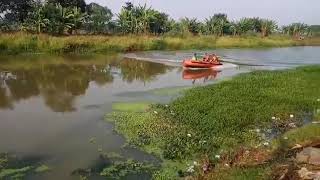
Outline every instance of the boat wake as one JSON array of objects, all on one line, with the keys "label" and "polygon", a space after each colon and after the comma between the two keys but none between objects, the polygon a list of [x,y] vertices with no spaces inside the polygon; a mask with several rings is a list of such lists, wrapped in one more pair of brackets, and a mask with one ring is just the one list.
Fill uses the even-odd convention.
[{"label": "boat wake", "polygon": [[[151,62],[164,64],[169,66],[180,67],[182,66],[183,58],[179,59],[171,59],[155,57],[149,57],[145,55],[146,54],[141,55],[134,53],[126,53],[128,54],[124,54],[123,57],[126,58],[138,60],[147,61]],[[221,70],[225,69],[234,68],[238,67],[240,65],[234,64],[236,63],[229,62],[222,60],[223,64],[224,65],[218,66],[212,68],[216,70]]]}]

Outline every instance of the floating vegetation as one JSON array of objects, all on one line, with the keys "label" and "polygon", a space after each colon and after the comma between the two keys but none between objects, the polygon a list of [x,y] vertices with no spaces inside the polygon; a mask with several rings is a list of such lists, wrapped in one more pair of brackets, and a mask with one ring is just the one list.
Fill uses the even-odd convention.
[{"label": "floating vegetation", "polygon": [[42,173],[49,171],[50,169],[49,167],[45,165],[41,165],[37,166],[38,163],[36,163],[28,162],[28,158],[24,159],[20,159],[13,155],[5,153],[0,153],[0,179],[22,179],[28,175]]},{"label": "floating vegetation", "polygon": [[162,96],[171,96],[178,95],[185,91],[186,90],[192,88],[190,87],[173,87],[169,88],[163,88],[151,90],[150,92],[155,95]]},{"label": "floating vegetation", "polygon": [[155,168],[151,165],[146,164],[144,163],[140,163],[131,159],[124,161],[118,161],[114,162],[111,166],[105,168],[100,174],[100,175],[105,176],[111,178],[119,179],[123,177],[127,176],[131,174],[137,174],[150,171],[151,170]]},{"label": "floating vegetation", "polygon": [[73,176],[79,176],[81,180],[82,179],[89,179],[92,177],[99,176],[103,176],[107,178],[108,179],[118,179],[132,175],[143,174],[149,174],[150,177],[151,171],[154,171],[156,168],[156,166],[150,163],[144,162],[139,162],[135,160],[131,159],[127,159],[120,154],[112,152],[109,153],[102,153],[99,157],[99,158],[93,166],[87,168],[74,170],[72,173]]},{"label": "floating vegetation", "polygon": [[36,173],[42,173],[52,170],[46,165],[40,165],[42,166],[38,166],[35,170]]},{"label": "floating vegetation", "polygon": [[[259,71],[241,75],[230,80],[217,84],[200,87],[185,91],[184,95],[167,105],[153,105],[144,112],[124,111],[114,112],[108,120],[114,122],[116,130],[125,136],[130,144],[160,157],[164,162],[161,170],[154,174],[157,179],[172,179],[186,175],[188,171],[201,174],[204,170],[197,171],[186,164],[186,162],[196,160],[208,170],[212,163],[220,162],[238,153],[237,151],[240,147],[255,148],[263,150],[260,156],[264,159],[271,153],[263,151],[275,148],[274,142],[264,136],[276,129],[277,136],[300,127],[305,123],[305,112],[312,112],[320,108],[318,101],[320,85],[320,66],[312,66],[283,71]],[[298,132],[295,136],[288,134],[284,137],[289,143],[294,136],[298,141],[314,140],[320,130],[317,123],[311,127],[307,126],[301,128],[301,131],[310,131],[305,135]],[[270,167],[257,167],[250,169],[234,169],[234,175],[243,173],[240,177],[255,177],[260,178],[266,174]],[[208,160],[204,162],[201,161],[205,155]],[[308,123],[312,122],[312,118],[316,118],[316,112]],[[229,167],[231,163],[227,162],[225,166]],[[178,162],[173,165],[169,162]]]},{"label": "floating vegetation", "polygon": [[114,111],[131,112],[142,112],[144,111],[149,107],[150,103],[146,102],[116,102],[118,103],[114,103],[112,104],[112,108]]}]

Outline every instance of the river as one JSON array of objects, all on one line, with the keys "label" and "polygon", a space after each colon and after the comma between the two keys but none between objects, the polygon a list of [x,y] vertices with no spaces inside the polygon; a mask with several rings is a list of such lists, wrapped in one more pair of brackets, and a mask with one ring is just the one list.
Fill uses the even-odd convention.
[{"label": "river", "polygon": [[218,71],[209,70],[195,71],[183,70],[180,65],[182,59],[192,56],[192,51],[147,52],[122,55],[102,56],[78,56],[50,57],[42,55],[4,56],[0,56],[0,152],[6,152],[14,154],[24,159],[35,161],[50,167],[51,171],[40,176],[29,178],[33,179],[79,179],[78,176],[71,176],[72,172],[79,168],[84,169],[96,166],[99,160],[100,151],[120,153],[127,158],[131,158],[141,161],[157,161],[155,157],[129,147],[123,147],[125,139],[113,131],[113,126],[104,120],[104,114],[112,112],[112,103],[117,102],[140,101],[148,101],[164,103],[168,102],[178,94],[154,93],[158,92],[166,92],[178,87],[190,87],[215,83],[241,73],[264,69],[271,70],[290,68],[303,65],[320,64],[320,47],[291,47],[289,48],[253,49],[221,49],[213,51],[233,66],[226,66]]}]

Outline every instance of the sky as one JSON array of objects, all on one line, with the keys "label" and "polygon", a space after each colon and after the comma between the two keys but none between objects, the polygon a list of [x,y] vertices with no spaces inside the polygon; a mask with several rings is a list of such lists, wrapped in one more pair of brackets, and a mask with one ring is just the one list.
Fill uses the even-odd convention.
[{"label": "sky", "polygon": [[[226,13],[231,20],[238,20],[243,17],[257,17],[273,19],[274,20],[281,25],[288,24],[294,22],[303,22],[310,25],[315,24],[320,24],[320,0],[131,0],[135,5],[147,3],[147,5],[151,6],[156,9],[169,14],[172,18],[177,19],[185,17],[195,18],[202,20],[216,13]],[[113,13],[117,13],[120,11],[121,7],[127,0],[85,0],[88,3],[94,2],[107,7],[111,9]]]}]

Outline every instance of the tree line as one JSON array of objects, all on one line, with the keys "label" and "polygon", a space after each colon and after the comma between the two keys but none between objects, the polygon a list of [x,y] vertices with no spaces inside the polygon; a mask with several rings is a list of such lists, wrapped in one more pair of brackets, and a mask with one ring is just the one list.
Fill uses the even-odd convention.
[{"label": "tree line", "polygon": [[147,34],[160,35],[164,34],[171,35],[184,35],[188,34],[197,35],[213,35],[218,36],[231,35],[236,36],[250,34],[259,34],[263,37],[266,37],[273,33],[278,33],[287,34],[297,38],[304,36],[308,36],[312,34],[311,27],[303,23],[293,23],[287,26],[279,27],[275,21],[269,19],[257,18],[243,18],[238,21],[233,21],[229,20],[226,14],[217,13],[201,22],[195,18],[183,18],[177,21],[169,17],[169,15],[146,5],[135,5],[130,2],[124,4],[119,14],[114,15],[108,7],[104,7],[95,3],[86,4],[84,0],[1,0],[3,1],[0,5],[0,28],[1,32],[25,31],[33,33],[46,33],[56,35],[87,34]]}]

